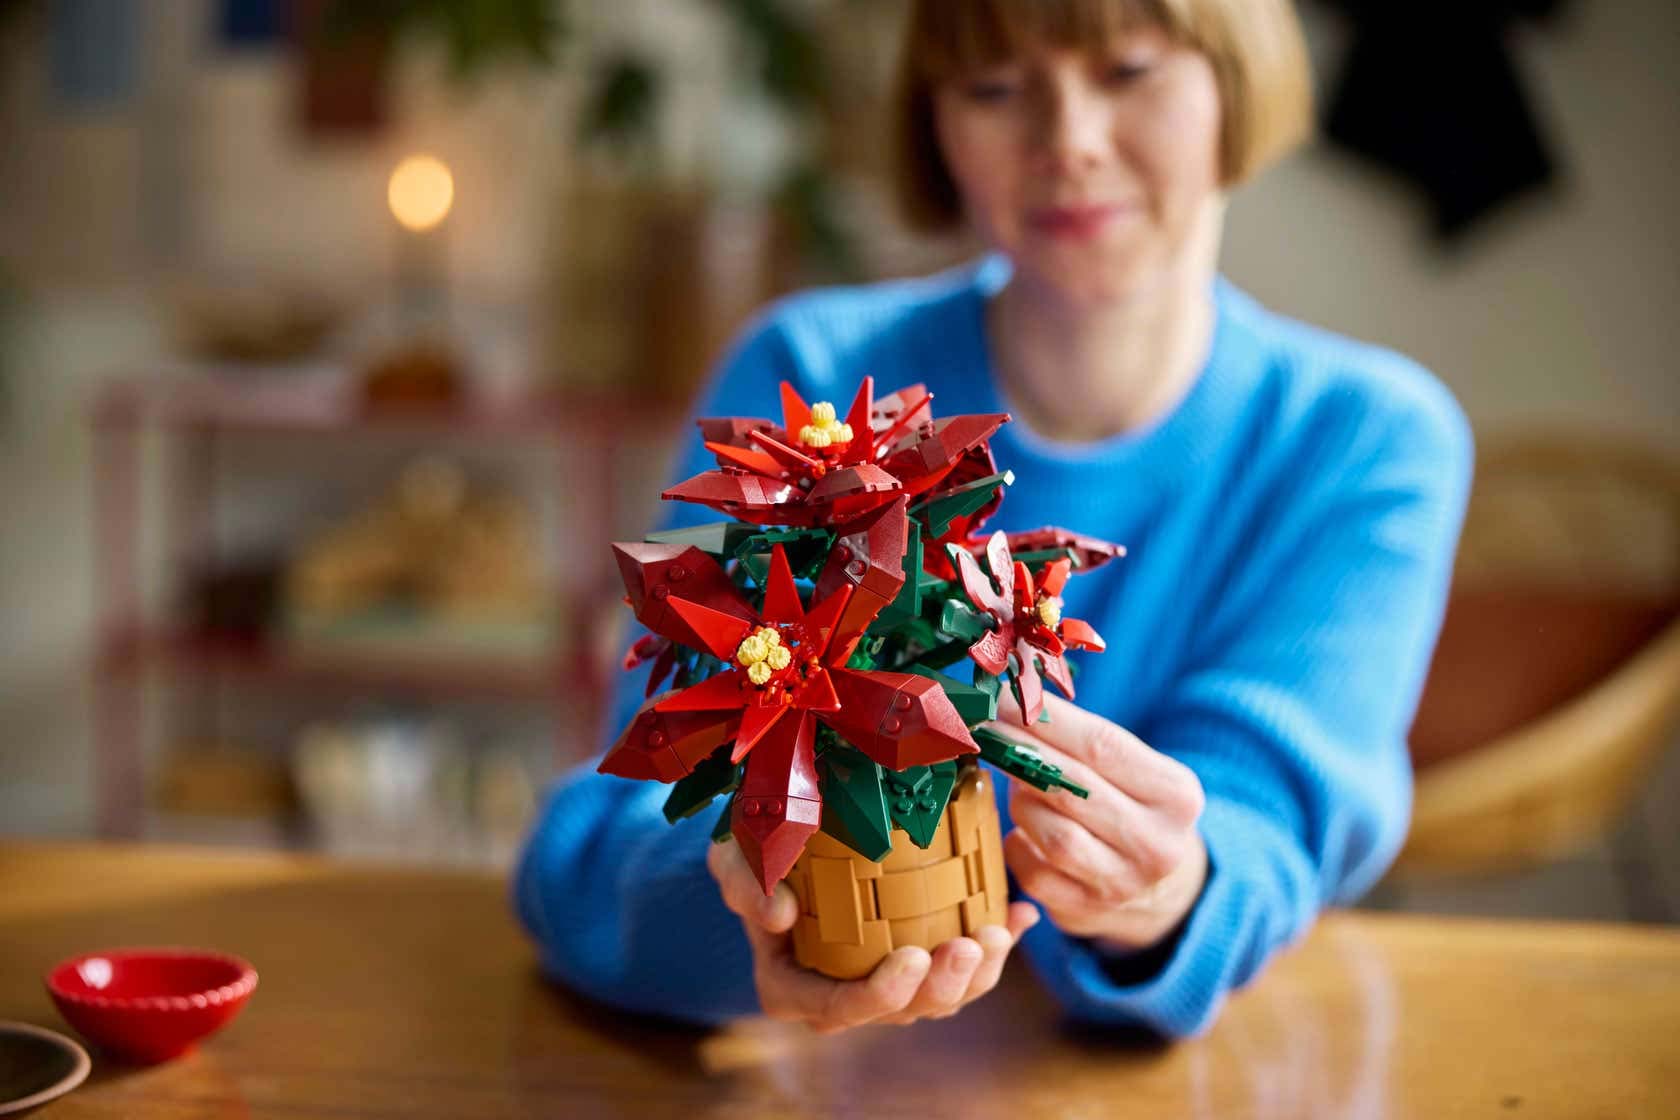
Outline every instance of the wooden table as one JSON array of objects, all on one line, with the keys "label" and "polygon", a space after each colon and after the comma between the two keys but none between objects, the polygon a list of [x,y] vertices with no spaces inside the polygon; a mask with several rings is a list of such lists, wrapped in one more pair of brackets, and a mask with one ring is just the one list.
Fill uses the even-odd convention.
[{"label": "wooden table", "polygon": [[950,1021],[824,1037],[759,1019],[711,1032],[609,1012],[543,982],[496,879],[468,874],[375,868],[284,857],[162,848],[8,843],[0,847],[0,1016],[64,1029],[38,980],[55,960],[79,951],[130,944],[186,943],[237,952],[256,963],[262,983],[242,1017],[188,1058],[135,1070],[98,1059],[90,1082],[40,1113],[46,1120],[257,1117],[562,1117],[674,1115],[738,1120],[801,1115],[889,1117],[1425,1117],[1680,1117],[1680,932],[1644,928],[1469,921],[1336,913],[1232,1003],[1208,1038],[1171,1046],[1067,1026],[1025,968],[1012,966],[998,992]]}]

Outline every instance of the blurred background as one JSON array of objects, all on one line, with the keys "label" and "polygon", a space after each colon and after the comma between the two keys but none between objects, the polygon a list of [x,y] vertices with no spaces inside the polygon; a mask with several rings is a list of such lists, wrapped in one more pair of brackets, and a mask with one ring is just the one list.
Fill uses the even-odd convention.
[{"label": "blurred background", "polygon": [[[891,0],[0,0],[0,833],[292,846],[389,859],[496,866],[507,863],[550,775],[593,750],[624,624],[606,542],[641,534],[692,390],[745,315],[795,287],[924,273],[971,257],[973,245],[908,236],[890,211],[882,122],[903,5]],[[1680,918],[1680,768],[1671,749],[1680,702],[1680,251],[1674,200],[1680,193],[1680,7],[1667,0],[1490,3],[1437,24],[1349,2],[1302,0],[1321,95],[1321,138],[1234,198],[1223,262],[1228,276],[1280,312],[1413,354],[1453,388],[1478,431],[1479,477],[1445,633],[1412,743],[1419,778],[1415,834],[1372,906],[1668,921]]]}]

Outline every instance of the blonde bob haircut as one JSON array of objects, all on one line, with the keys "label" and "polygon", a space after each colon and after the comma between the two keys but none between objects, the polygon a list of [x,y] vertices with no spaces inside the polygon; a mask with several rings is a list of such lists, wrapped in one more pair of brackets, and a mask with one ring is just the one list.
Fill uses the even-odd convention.
[{"label": "blonde bob haircut", "polygon": [[946,233],[963,223],[962,202],[941,154],[934,119],[933,94],[939,85],[1006,60],[1034,44],[1088,50],[1103,49],[1124,32],[1143,26],[1162,28],[1175,42],[1202,53],[1212,65],[1222,106],[1221,179],[1227,189],[1240,184],[1305,140],[1312,127],[1311,75],[1300,25],[1290,0],[911,0],[894,95],[895,188],[902,213],[914,229]]}]

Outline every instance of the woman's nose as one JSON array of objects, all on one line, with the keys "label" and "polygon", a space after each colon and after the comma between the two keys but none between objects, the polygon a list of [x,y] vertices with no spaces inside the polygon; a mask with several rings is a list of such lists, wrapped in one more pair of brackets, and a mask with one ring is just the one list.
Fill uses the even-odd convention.
[{"label": "woman's nose", "polygon": [[1041,97],[1034,137],[1039,154],[1053,172],[1066,173],[1085,170],[1100,164],[1110,142],[1110,119],[1101,99],[1084,90],[1063,86],[1045,90]]}]

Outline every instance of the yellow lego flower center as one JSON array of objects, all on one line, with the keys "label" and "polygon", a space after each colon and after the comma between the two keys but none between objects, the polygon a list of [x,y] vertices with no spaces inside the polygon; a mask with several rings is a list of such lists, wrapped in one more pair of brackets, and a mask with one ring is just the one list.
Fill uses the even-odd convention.
[{"label": "yellow lego flower center", "polygon": [[1062,600],[1057,597],[1046,595],[1041,593],[1036,604],[1035,612],[1039,621],[1049,629],[1054,630],[1058,627],[1062,619]]},{"label": "yellow lego flower center", "polygon": [[735,658],[746,670],[748,678],[756,685],[764,686],[774,673],[786,668],[791,663],[792,653],[782,642],[778,631],[769,627],[761,627],[739,643]]},{"label": "yellow lego flower center", "polygon": [[854,437],[853,428],[847,423],[838,421],[836,409],[831,402],[818,402],[811,406],[811,423],[803,426],[798,434],[798,442],[813,448],[822,449],[849,443]]}]

